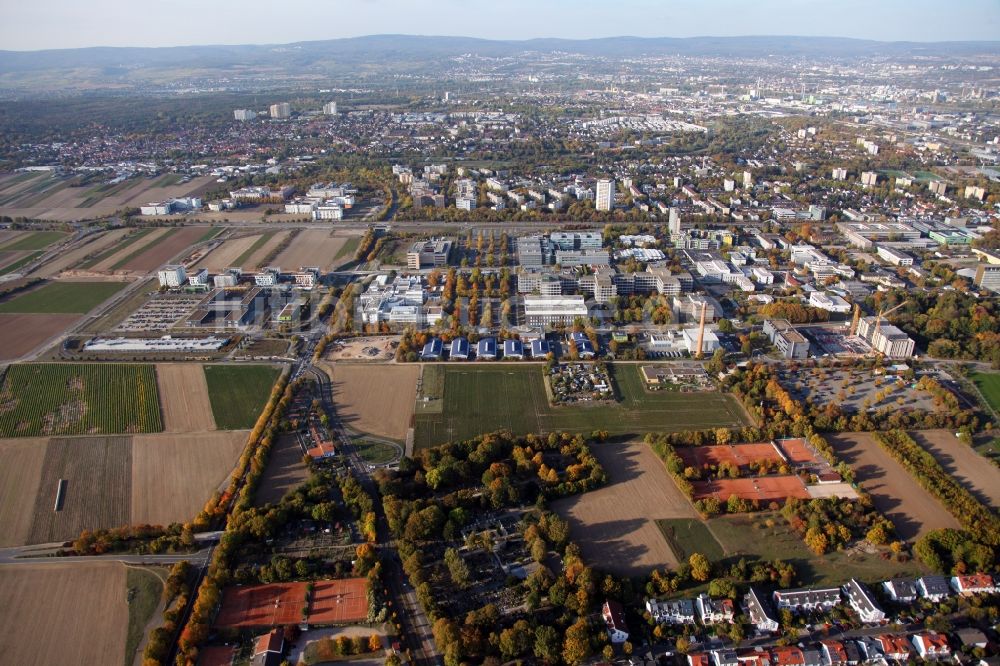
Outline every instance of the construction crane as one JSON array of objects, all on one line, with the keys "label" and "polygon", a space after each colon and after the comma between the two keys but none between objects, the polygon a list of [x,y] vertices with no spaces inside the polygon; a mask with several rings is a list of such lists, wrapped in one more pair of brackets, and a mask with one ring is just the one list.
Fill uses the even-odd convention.
[{"label": "construction crane", "polygon": [[888,310],[884,309],[877,314],[876,322],[874,330],[876,331],[880,329],[882,319],[903,307],[905,305],[909,303],[909,300],[906,300],[901,303]]},{"label": "construction crane", "polygon": [[703,302],[700,317],[699,331],[697,341],[697,346],[695,358],[700,361],[703,357],[703,346],[705,326],[707,302]]},{"label": "construction crane", "polygon": [[856,336],[858,328],[860,317],[860,305],[857,303],[855,303],[853,316],[849,332],[850,336]]}]

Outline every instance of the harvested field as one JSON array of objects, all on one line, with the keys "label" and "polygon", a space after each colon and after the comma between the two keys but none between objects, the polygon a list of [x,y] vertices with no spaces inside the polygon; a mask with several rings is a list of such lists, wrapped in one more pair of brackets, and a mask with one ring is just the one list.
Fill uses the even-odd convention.
[{"label": "harvested field", "polygon": [[759,501],[763,507],[772,501],[782,503],[789,497],[809,499],[810,495],[801,479],[796,476],[769,476],[763,477],[728,479],[718,479],[707,481],[692,481],[695,499],[714,497],[724,502],[734,495],[742,499]]},{"label": "harvested field", "polygon": [[112,264],[112,270],[123,270],[147,272],[156,269],[166,263],[205,236],[209,229],[208,227],[184,227],[171,230],[169,234],[147,242],[143,245],[135,249],[134,254],[120,257],[118,263]]},{"label": "harvested field", "polygon": [[36,231],[32,232],[28,232],[0,246],[0,251],[27,251],[40,250],[66,238],[67,234],[62,232],[52,231]]},{"label": "harvested field", "polygon": [[379,365],[339,363],[324,365],[331,378],[333,397],[340,421],[355,431],[399,440],[403,440],[410,425],[416,394],[416,383],[420,373],[420,367],[415,365]]},{"label": "harvested field", "polygon": [[983,503],[1000,511],[1000,469],[977,453],[972,447],[966,445],[956,438],[953,432],[945,430],[931,430],[925,431],[909,432],[910,436],[923,448],[929,452],[945,470]]},{"label": "harvested field", "polygon": [[289,269],[296,269],[306,266],[317,266],[324,271],[330,270],[334,266],[336,257],[347,240],[346,237],[332,235],[333,232],[321,229],[307,229],[298,234],[289,247],[279,254],[273,263],[278,266]]},{"label": "harvested field", "polygon": [[42,265],[39,269],[32,273],[32,277],[52,277],[74,266],[90,255],[102,252],[118,243],[131,229],[123,228],[95,235],[87,238],[89,242],[78,244]]},{"label": "harvested field", "polygon": [[78,314],[0,314],[0,361],[8,361],[21,358],[36,348],[44,347],[49,340],[62,333],[81,319]]},{"label": "harvested field", "polygon": [[8,547],[24,544],[29,532],[48,442],[48,438],[30,438],[32,439],[0,440],[0,547]]},{"label": "harvested field", "polygon": [[220,272],[227,268],[236,266],[235,261],[251,248],[262,235],[259,234],[224,240],[220,245],[200,261],[198,265],[206,268],[213,273]]},{"label": "harvested field", "polygon": [[297,438],[294,434],[282,434],[276,439],[269,456],[268,462],[255,494],[255,505],[260,506],[270,503],[276,503],[289,491],[297,487],[307,480],[309,475],[308,469],[302,461],[303,452]]},{"label": "harvested field", "polygon": [[[268,257],[276,250],[276,248],[288,239],[292,232],[291,230],[275,232],[261,244],[242,262],[244,267],[250,270],[254,270],[264,266]],[[288,268],[297,270],[300,266],[296,265]]]},{"label": "harvested field", "polygon": [[[83,437],[79,438],[54,438],[48,442],[27,543],[42,543],[74,539],[85,529],[110,528],[128,524],[130,520],[131,476],[131,442],[129,437]],[[61,479],[64,480],[61,509],[56,511],[57,490]]]},{"label": "harvested field", "polygon": [[227,482],[243,450],[248,435],[247,431],[220,431],[202,433],[143,435],[132,439],[130,521],[135,524],[142,523],[166,525],[172,522],[183,522],[194,518],[214,492]]},{"label": "harvested field", "polygon": [[0,607],[0,619],[5,629],[0,638],[0,649],[4,663],[22,666],[49,666],[53,664],[100,664],[116,666],[124,663],[126,636],[129,619],[125,565],[118,563],[89,563],[31,564],[7,566],[0,569],[0,597],[5,601]]},{"label": "harvested field", "polygon": [[166,228],[156,228],[154,229],[144,229],[123,239],[120,247],[102,257],[95,263],[86,267],[96,272],[112,271],[114,266],[140,249],[163,238],[172,229]]},{"label": "harvested field", "polygon": [[686,466],[701,468],[708,466],[716,466],[724,462],[728,462],[740,467],[748,467],[752,462],[765,460],[771,462],[782,463],[783,459],[774,446],[769,443],[755,443],[749,444],[714,445],[708,446],[684,446],[676,447],[676,452],[683,460]]},{"label": "harvested field", "polygon": [[[352,338],[332,341],[328,346],[324,358],[331,361],[342,360],[364,360],[368,361],[381,360],[389,360],[393,358],[401,336],[378,336],[374,337]],[[377,350],[377,353],[369,353],[370,350]]]},{"label": "harvested field", "polygon": [[164,433],[178,433],[212,431],[216,429],[215,421],[212,412],[205,375],[201,365],[197,364],[173,363],[169,364],[158,364],[156,368],[157,382],[163,415]]},{"label": "harvested field", "polygon": [[847,433],[827,437],[839,456],[855,470],[857,480],[872,497],[876,508],[894,522],[897,532],[903,539],[912,540],[931,530],[941,528],[959,528],[957,521],[939,502],[920,486],[910,473],[885,452],[868,433]]},{"label": "harvested field", "polygon": [[656,520],[672,518],[699,518],[691,504],[670,478],[661,461],[647,445],[639,442],[625,444],[606,444],[592,445],[591,449],[608,474],[608,485],[594,491],[553,502],[550,507],[570,523],[573,541],[579,544],[587,561],[600,562],[600,566],[618,575],[647,575],[653,567],[676,568],[678,562],[657,525]]}]

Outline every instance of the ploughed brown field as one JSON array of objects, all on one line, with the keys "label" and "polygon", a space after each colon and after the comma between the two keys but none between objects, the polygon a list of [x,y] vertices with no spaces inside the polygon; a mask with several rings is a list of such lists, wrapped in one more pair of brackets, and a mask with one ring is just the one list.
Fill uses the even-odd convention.
[{"label": "ploughed brown field", "polygon": [[165,363],[156,365],[157,382],[164,422],[164,431],[168,433],[177,433],[213,431],[216,427],[209,397],[205,375],[202,366],[196,363]]},{"label": "ploughed brown field", "polygon": [[19,666],[49,666],[53,664],[91,664],[120,665],[124,661],[129,615],[125,564],[117,563],[89,563],[23,564],[0,567],[0,621],[5,629],[0,634],[0,662]]},{"label": "ploughed brown field", "polygon": [[235,265],[236,260],[240,257],[260,238],[262,234],[255,234],[247,236],[225,240],[198,263],[199,267],[205,267],[211,272],[219,272]]},{"label": "ploughed brown field", "polygon": [[322,363],[330,378],[338,417],[345,425],[356,431],[397,440],[404,439],[411,422],[416,396],[416,382],[420,372],[419,366],[415,364],[380,364],[344,363]]},{"label": "ploughed brown field", "polygon": [[324,229],[306,229],[297,235],[288,248],[281,252],[272,263],[288,270],[296,270],[301,267],[316,266],[325,271],[333,268],[335,257],[348,239],[342,236],[338,237],[331,236],[332,232]]},{"label": "ploughed brown field", "polygon": [[143,523],[165,525],[175,522],[184,522],[194,518],[214,492],[226,484],[244,448],[249,431],[217,431],[199,433],[138,435],[133,437],[132,446],[130,521],[134,524]]},{"label": "ploughed brown field", "polygon": [[302,461],[303,453],[295,435],[286,433],[278,436],[273,445],[269,457],[267,466],[258,485],[255,495],[255,505],[260,506],[279,501],[288,491],[299,486],[307,480],[309,475],[308,469]]},{"label": "ploughed brown field", "polygon": [[82,318],[77,314],[0,314],[0,361],[7,361],[20,358],[37,348],[43,347],[45,342],[61,334]]},{"label": "ploughed brown field", "polygon": [[975,450],[963,443],[950,430],[927,430],[908,433],[914,440],[932,455],[942,467],[981,501],[997,510],[1000,510],[1000,469],[978,454]]},{"label": "ploughed brown field", "polygon": [[590,448],[608,474],[608,484],[598,490],[552,502],[551,508],[570,523],[573,541],[579,544],[586,560],[619,575],[647,575],[652,568],[675,567],[679,564],[656,524],[656,520],[671,518],[699,518],[691,504],[670,478],[662,462],[648,446],[639,441],[625,444],[596,444]]},{"label": "ploughed brown field", "polygon": [[46,452],[48,438],[0,439],[0,548],[24,544],[30,531],[35,502]]},{"label": "ploughed brown field", "polygon": [[[185,227],[176,230],[159,240],[147,250],[134,257],[121,267],[124,270],[151,271],[168,262],[174,257],[205,235],[208,227]],[[143,238],[137,243],[144,243],[147,239]]]},{"label": "ploughed brown field", "polygon": [[827,437],[840,457],[855,470],[857,479],[873,499],[877,509],[892,520],[900,537],[912,540],[934,529],[961,527],[956,520],[938,501],[919,485],[914,477],[888,454],[869,433],[846,433]]}]

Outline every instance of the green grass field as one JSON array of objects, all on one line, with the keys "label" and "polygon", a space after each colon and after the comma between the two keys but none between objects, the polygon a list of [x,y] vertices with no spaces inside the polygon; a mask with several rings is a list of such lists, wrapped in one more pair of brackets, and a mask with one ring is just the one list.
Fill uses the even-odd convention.
[{"label": "green grass field", "polygon": [[0,313],[17,313],[84,314],[106,300],[126,286],[125,283],[113,282],[51,282],[39,288],[32,290],[0,304]]},{"label": "green grass field", "polygon": [[54,243],[66,237],[66,233],[54,231],[37,231],[14,239],[6,245],[0,247],[0,251],[30,251],[41,250]]},{"label": "green grass field", "polygon": [[[558,431],[590,433],[595,430],[605,430],[614,436],[639,435],[647,432],[672,431],[748,425],[742,409],[731,396],[718,393],[649,392],[643,387],[638,365],[608,365],[620,399],[618,404],[552,407],[547,400],[541,365],[494,364],[462,364],[443,366],[425,365],[425,395],[441,398],[430,402],[427,408],[421,409],[419,403],[415,415],[415,448],[423,448],[500,429],[509,429],[516,434]],[[443,387],[443,397],[429,393],[429,386],[436,383]],[[426,373],[432,368],[438,368],[431,373],[443,373],[443,381]]]},{"label": "green grass field", "polygon": [[252,429],[267,401],[272,388],[280,373],[280,369],[274,366],[262,365],[205,365],[204,369],[213,413],[217,427],[222,430]]},{"label": "green grass field", "polygon": [[1000,373],[976,373],[971,376],[974,382],[989,404],[996,412],[1000,413]]},{"label": "green grass field", "polygon": [[655,522],[678,561],[685,562],[693,553],[701,553],[712,561],[724,559],[725,551],[704,523],[697,519],[662,519]]},{"label": "green grass field", "polygon": [[399,452],[398,448],[385,443],[364,439],[355,439],[352,443],[359,456],[365,461],[372,464],[381,464],[393,461],[397,456]]},{"label": "green grass field", "polygon": [[50,364],[16,364],[8,368],[0,392],[0,437],[11,437],[66,434],[71,435],[94,434],[147,433],[163,431],[155,373],[152,365],[128,364]]},{"label": "green grass field", "polygon": [[126,573],[127,577],[129,612],[129,621],[126,639],[125,666],[130,666],[133,662],[136,651],[145,633],[145,629],[158,605],[163,591],[163,580],[155,573],[147,569],[142,569],[129,566]]},{"label": "green grass field", "polygon": [[350,237],[340,249],[334,257],[334,260],[338,260],[343,258],[352,259],[360,244],[361,237],[355,236],[354,237]]},{"label": "green grass field", "polygon": [[121,250],[128,247],[154,231],[154,228],[147,228],[138,231],[127,236],[118,243],[100,252],[79,265],[81,269],[89,269]]},{"label": "green grass field", "polygon": [[854,576],[862,580],[883,580],[896,576],[918,577],[929,572],[917,561],[902,563],[882,559],[878,554],[833,552],[818,556],[811,552],[779,513],[762,512],[760,513],[727,515],[711,519],[706,523],[717,541],[724,549],[727,557],[733,559],[745,557],[749,560],[772,560],[779,559],[792,562],[798,571],[801,583],[807,585],[825,585],[842,583]]},{"label": "green grass field", "polygon": [[0,275],[3,275],[14,272],[33,261],[43,254],[43,251],[39,250],[40,251],[35,251],[7,265],[0,269]]}]

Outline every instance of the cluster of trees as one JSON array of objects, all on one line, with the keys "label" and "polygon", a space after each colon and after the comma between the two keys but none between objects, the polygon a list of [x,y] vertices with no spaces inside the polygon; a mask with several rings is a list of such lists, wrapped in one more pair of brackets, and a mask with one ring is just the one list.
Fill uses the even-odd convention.
[{"label": "cluster of trees", "polygon": [[195,545],[192,526],[174,523],[166,527],[142,524],[95,530],[84,530],[79,537],[72,542],[72,552],[77,555],[98,555],[115,552],[158,553],[191,551]]},{"label": "cluster of trees", "polygon": [[190,583],[194,570],[190,563],[186,561],[176,563],[172,566],[164,586],[162,597],[164,608],[162,615],[163,621],[160,626],[152,630],[143,653],[143,666],[158,666],[167,660],[177,625],[187,604],[191,590]]},{"label": "cluster of trees", "polygon": [[368,542],[376,541],[376,515],[374,509],[374,501],[355,478],[351,472],[338,478],[340,489],[344,503],[352,512],[359,525],[359,529]]},{"label": "cluster of trees", "polygon": [[[895,532],[892,522],[874,510],[873,504],[869,495],[863,495],[857,500],[838,498],[817,498],[806,501],[793,498],[788,499],[781,511],[791,528],[801,535],[807,547],[818,555],[845,547],[855,540],[865,538],[875,545],[887,545]],[[902,553],[902,543],[896,543],[894,548],[896,552]]]},{"label": "cluster of trees", "polygon": [[983,542],[991,546],[1000,546],[1000,517],[996,512],[985,506],[940,466],[933,456],[919,445],[903,431],[894,430],[883,433],[877,433],[875,437],[879,443],[890,455],[907,469],[928,492],[937,497],[965,528],[974,534],[979,535]]},{"label": "cluster of trees", "polygon": [[984,542],[990,535],[946,528],[931,531],[919,538],[912,551],[927,566],[940,573],[960,575],[972,571],[987,571],[995,567],[997,554],[994,546]]},{"label": "cluster of trees", "polygon": [[772,319],[776,318],[785,319],[794,324],[814,323],[827,321],[829,317],[828,311],[818,308],[806,306],[797,301],[779,300],[762,306],[759,310],[759,314],[766,318]]},{"label": "cluster of trees", "polygon": [[331,661],[338,661],[344,657],[374,653],[382,651],[382,641],[378,634],[372,634],[366,637],[360,635],[352,637],[340,635],[335,638],[331,637],[323,638],[317,641],[312,649],[312,663],[319,663]]}]

